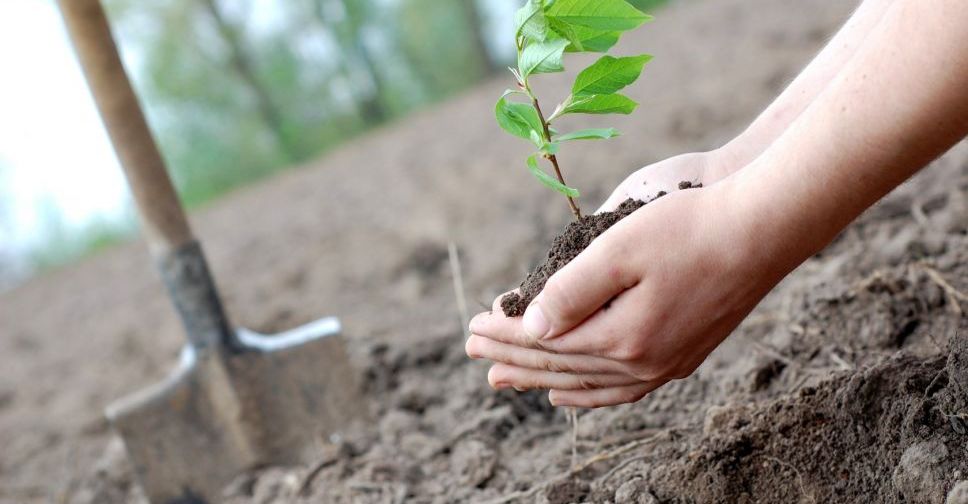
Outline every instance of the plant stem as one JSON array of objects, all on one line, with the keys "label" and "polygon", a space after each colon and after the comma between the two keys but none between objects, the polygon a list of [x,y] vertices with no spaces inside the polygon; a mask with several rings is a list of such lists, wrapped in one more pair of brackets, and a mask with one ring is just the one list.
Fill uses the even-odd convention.
[{"label": "plant stem", "polygon": [[[534,106],[544,129],[545,141],[551,142],[550,126],[543,113],[536,97],[528,89],[528,94],[530,95]],[[550,153],[546,158],[551,162],[558,180],[562,185],[567,185],[559,166],[556,155]],[[565,195],[572,213],[577,220],[581,220],[582,216],[580,208],[572,197]]]}]

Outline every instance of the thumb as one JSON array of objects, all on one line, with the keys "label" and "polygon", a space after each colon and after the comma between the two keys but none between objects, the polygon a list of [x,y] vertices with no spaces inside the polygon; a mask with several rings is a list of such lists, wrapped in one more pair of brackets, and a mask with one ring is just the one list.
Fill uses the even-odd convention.
[{"label": "thumb", "polygon": [[550,339],[565,333],[581,323],[620,293],[634,286],[639,280],[628,263],[628,255],[624,251],[628,242],[626,234],[616,226],[602,234],[574,259],[549,278],[542,291],[525,311],[522,321],[523,330],[534,340]]}]

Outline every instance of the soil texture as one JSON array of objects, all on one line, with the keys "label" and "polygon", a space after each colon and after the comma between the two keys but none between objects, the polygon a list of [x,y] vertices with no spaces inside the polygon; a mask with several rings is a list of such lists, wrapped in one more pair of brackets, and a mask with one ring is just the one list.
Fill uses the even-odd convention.
[{"label": "soil texture", "polygon": [[[628,199],[620,204],[615,210],[584,216],[579,220],[570,223],[561,234],[555,237],[544,261],[533,270],[520,285],[516,292],[507,293],[501,300],[501,307],[504,314],[509,317],[521,316],[533,300],[543,289],[548,279],[556,272],[570,262],[589,246],[591,242],[618,222],[649,203],[667,194],[661,190],[654,198],[647,202]],[[703,184],[684,181],[678,184],[678,190],[701,188]]]},{"label": "soil texture", "polygon": [[533,270],[521,284],[517,292],[506,294],[501,301],[501,308],[506,316],[513,317],[521,316],[536,296],[540,293],[548,279],[588,247],[592,241],[619,221],[645,205],[645,202],[628,199],[613,211],[604,212],[588,216],[584,216],[579,220],[570,223],[561,234],[555,237],[544,261]]},{"label": "soil texture", "polygon": [[[968,146],[964,142],[863,215],[826,248],[787,277],[691,377],[670,383],[634,405],[580,412],[573,460],[572,427],[542,392],[493,391],[486,383],[487,363],[468,361],[447,256],[449,242],[458,245],[468,302],[483,310],[545,257],[548,246],[570,218],[557,195],[536,186],[514,169],[527,154],[492,123],[493,100],[506,87],[504,76],[377,132],[303,167],[230,195],[192,216],[234,323],[269,334],[332,314],[341,317],[353,364],[361,373],[372,420],[318,442],[319,456],[303,465],[257,468],[226,487],[223,501],[234,504],[345,503],[745,503],[766,502],[963,503],[968,487]],[[164,378],[176,361],[184,337],[143,244],[132,242],[0,294],[0,504],[145,504],[119,442],[101,415],[105,404]],[[700,0],[671,3],[649,26],[631,35],[617,52],[656,54],[646,79],[628,92],[646,110],[613,124],[634,135],[563,150],[569,181],[583,188],[588,204],[600,201],[634,169],[672,154],[715,148],[741,131],[843,23],[856,3],[827,0]],[[571,74],[548,77],[548,93],[567,96]],[[601,126],[594,118],[578,118],[573,127]]]}]

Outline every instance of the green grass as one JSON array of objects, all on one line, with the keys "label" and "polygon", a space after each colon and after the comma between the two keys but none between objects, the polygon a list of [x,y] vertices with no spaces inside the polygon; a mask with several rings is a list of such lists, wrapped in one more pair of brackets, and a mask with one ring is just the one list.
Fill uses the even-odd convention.
[{"label": "green grass", "polygon": [[78,228],[69,228],[57,219],[49,219],[46,225],[47,231],[45,241],[29,252],[29,266],[35,271],[42,272],[53,269],[109,248],[130,239],[133,229],[132,224],[98,219]]}]

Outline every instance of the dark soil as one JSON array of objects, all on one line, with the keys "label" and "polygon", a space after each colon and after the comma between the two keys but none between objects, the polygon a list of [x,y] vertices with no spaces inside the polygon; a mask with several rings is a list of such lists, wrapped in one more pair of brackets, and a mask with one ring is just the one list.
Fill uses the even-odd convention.
[{"label": "dark soil", "polygon": [[[628,199],[619,205],[615,210],[582,217],[579,221],[571,222],[562,233],[554,239],[544,262],[535,268],[520,285],[518,291],[507,294],[501,299],[501,309],[507,317],[521,316],[533,300],[541,291],[549,278],[581,253],[592,241],[621,220],[647,204],[665,195],[665,192],[659,192],[655,198],[647,202]],[[679,189],[702,188],[702,183],[694,184],[687,181],[679,182]]]},{"label": "dark soil", "polygon": [[[259,468],[224,489],[225,504],[536,503],[780,502],[785,503],[940,503],[959,504],[968,487],[968,219],[968,143],[964,143],[867,212],[830,245],[782,281],[691,377],[671,382],[636,404],[579,412],[577,470],[572,470],[572,428],[541,392],[493,391],[486,382],[488,363],[468,360],[446,252],[449,241],[459,246],[467,299],[485,309],[539,261],[569,217],[559,198],[511,174],[525,151],[513,149],[489,117],[507,79],[501,78],[334,151],[326,158],[237,192],[192,215],[235,323],[271,334],[328,314],[342,318],[353,363],[364,377],[372,421],[318,442],[318,455],[303,465]],[[176,360],[184,336],[142,245],[132,243],[52,273],[0,296],[0,504],[145,504],[119,441],[102,417],[104,405],[164,378]],[[651,75],[629,92],[649,112],[621,118],[627,137],[568,150],[569,181],[586,189],[586,201],[599,202],[636,167],[677,153],[714,148],[743,129],[818,50],[856,5],[828,0],[699,0],[670,3],[654,24],[626,36],[626,50],[657,53]],[[550,94],[567,96],[573,76],[548,76]]]}]

